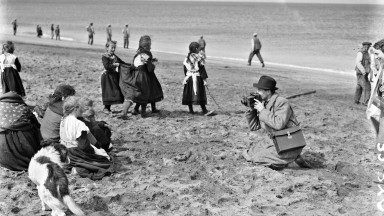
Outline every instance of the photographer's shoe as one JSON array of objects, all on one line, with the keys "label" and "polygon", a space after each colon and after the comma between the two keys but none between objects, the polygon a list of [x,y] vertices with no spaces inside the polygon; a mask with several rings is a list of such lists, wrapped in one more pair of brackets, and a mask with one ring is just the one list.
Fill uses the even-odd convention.
[{"label": "photographer's shoe", "polygon": [[294,162],[301,168],[312,168],[312,167],[309,163],[304,160],[305,159],[300,156],[302,155],[299,155],[295,160]]}]

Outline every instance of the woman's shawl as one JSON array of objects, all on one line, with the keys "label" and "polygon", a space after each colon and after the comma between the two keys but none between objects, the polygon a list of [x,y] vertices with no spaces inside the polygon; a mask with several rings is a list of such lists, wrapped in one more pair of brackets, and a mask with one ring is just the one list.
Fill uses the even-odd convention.
[{"label": "woman's shawl", "polygon": [[29,108],[22,99],[19,95],[14,92],[9,92],[0,96],[0,132],[3,132],[7,130],[27,130],[35,126],[39,127],[40,126],[36,118]]}]

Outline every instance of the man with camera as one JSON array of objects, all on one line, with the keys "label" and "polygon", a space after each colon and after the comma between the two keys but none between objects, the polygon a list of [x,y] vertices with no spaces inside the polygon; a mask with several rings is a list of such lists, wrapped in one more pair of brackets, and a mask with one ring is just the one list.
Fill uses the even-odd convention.
[{"label": "man with camera", "polygon": [[241,102],[251,108],[246,114],[246,117],[251,131],[258,131],[260,140],[243,153],[244,158],[248,161],[264,165],[275,170],[280,170],[287,167],[294,168],[310,168],[310,165],[300,156],[303,147],[293,148],[283,152],[277,153],[277,147],[275,148],[272,134],[277,131],[298,126],[299,124],[288,100],[280,96],[275,91],[279,88],[276,88],[276,82],[272,77],[266,76],[261,76],[258,82],[252,85],[257,88],[257,92],[254,98],[249,97]]}]

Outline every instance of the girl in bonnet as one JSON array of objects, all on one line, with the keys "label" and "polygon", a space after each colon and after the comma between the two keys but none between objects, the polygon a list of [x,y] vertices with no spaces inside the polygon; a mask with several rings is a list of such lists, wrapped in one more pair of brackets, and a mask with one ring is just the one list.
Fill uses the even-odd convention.
[{"label": "girl in bonnet", "polygon": [[205,62],[203,57],[198,54],[200,50],[200,45],[196,42],[192,42],[189,46],[189,52],[186,58],[183,63],[184,67],[184,71],[185,77],[183,81],[184,87],[182,102],[183,105],[188,105],[190,114],[194,114],[193,105],[200,105],[201,108],[204,115],[211,115],[214,113],[209,111],[206,109],[207,100],[205,88],[205,85],[207,85],[207,80],[208,76],[204,66]]}]

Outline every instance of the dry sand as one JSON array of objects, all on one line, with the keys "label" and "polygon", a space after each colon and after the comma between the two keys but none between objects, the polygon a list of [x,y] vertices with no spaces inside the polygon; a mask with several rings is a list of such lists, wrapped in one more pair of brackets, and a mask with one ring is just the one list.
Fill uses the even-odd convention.
[{"label": "dry sand", "polygon": [[[282,215],[380,215],[376,207],[378,187],[373,181],[377,178],[377,172],[382,170],[377,158],[373,133],[365,116],[365,107],[353,104],[355,78],[351,76],[270,67],[262,68],[256,63],[251,67],[246,66],[246,62],[242,63],[207,60],[208,79],[210,91],[224,111],[218,109],[209,96],[208,109],[215,109],[219,115],[205,118],[202,114],[190,115],[186,106],[181,106],[183,72],[182,67],[183,56],[153,53],[159,60],[156,73],[163,87],[165,99],[157,105],[161,112],[144,119],[135,116],[125,121],[103,114],[100,91],[100,77],[102,70],[101,55],[104,51],[102,47],[63,41],[58,42],[44,39],[5,36],[17,42],[15,54],[19,56],[23,68],[21,74],[27,93],[27,102],[31,104],[53,92],[54,88],[61,83],[74,85],[78,95],[95,100],[98,118],[109,123],[113,131],[112,137],[115,148],[112,152],[116,172],[100,181],[93,181],[73,175],[68,175],[71,194],[79,205],[90,215]],[[290,100],[303,128],[308,145],[304,150],[304,157],[316,168],[308,170],[297,170],[287,169],[279,172],[247,162],[241,157],[241,152],[257,140],[257,134],[249,131],[243,114],[246,108],[239,102],[244,90],[252,91],[252,84],[262,75],[270,75],[277,80],[280,94],[284,96],[314,90],[318,93]],[[49,215],[51,212],[42,212],[36,188],[28,178],[26,172],[14,172],[0,169],[0,215]],[[119,46],[115,54],[131,63],[134,50],[124,50]],[[116,112],[121,111],[122,105],[112,107]],[[185,157],[182,161],[174,160]]]}]

